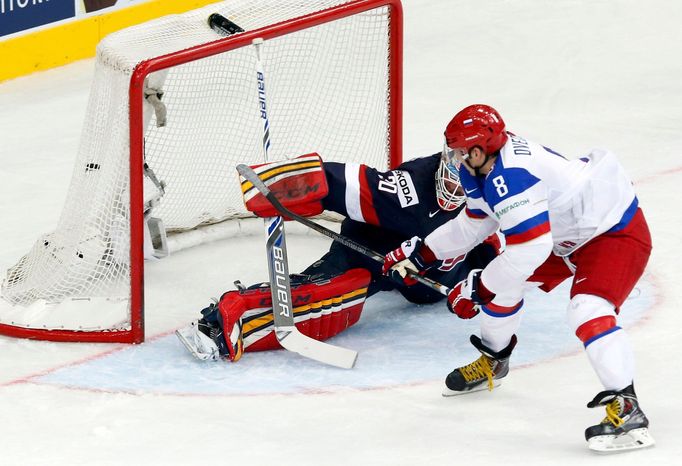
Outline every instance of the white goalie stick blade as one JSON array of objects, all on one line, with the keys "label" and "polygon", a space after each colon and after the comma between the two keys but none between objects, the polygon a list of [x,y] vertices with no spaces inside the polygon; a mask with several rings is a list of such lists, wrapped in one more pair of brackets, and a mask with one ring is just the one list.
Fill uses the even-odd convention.
[{"label": "white goalie stick blade", "polygon": [[[272,217],[264,219],[267,240],[266,245],[269,275],[272,298],[273,322],[276,337],[282,347],[310,359],[330,365],[342,368],[349,369],[353,367],[357,358],[357,352],[318,341],[301,333],[295,326],[293,301],[292,301],[284,232],[284,223],[282,217]],[[268,162],[268,151],[271,143],[269,122],[266,111],[265,74],[261,59],[262,38],[255,38],[253,42],[256,55],[256,73],[261,117],[263,121],[263,153],[265,161]],[[252,176],[264,187],[262,182],[251,169]],[[250,170],[248,166],[242,165],[236,169],[240,172],[244,169]]]},{"label": "white goalie stick blade", "polygon": [[286,247],[284,235],[284,220],[280,217],[273,217],[265,220],[267,239],[266,247],[267,251],[269,276],[272,295],[272,303],[275,332],[277,338],[282,347],[310,359],[337,367],[348,369],[353,367],[357,358],[357,351],[331,345],[314,339],[303,334],[295,327],[291,294]]},{"label": "white goalie stick blade", "polygon": [[349,369],[353,368],[357,359],[358,353],[353,350],[325,343],[311,338],[301,333],[295,328],[290,331],[277,333],[279,343],[286,349],[307,358],[315,360],[322,363],[345,369]]},{"label": "white goalie stick blade", "polygon": [[593,437],[588,440],[588,448],[599,453],[615,453],[629,450],[645,448],[655,445],[655,442],[648,432],[648,428],[644,428],[634,429],[626,433],[619,435],[604,435]]},{"label": "white goalie stick blade", "polygon": [[184,328],[176,330],[175,334],[182,343],[193,356],[198,359],[203,361],[219,359],[219,350],[215,342],[206,335],[198,330],[197,322],[195,322]]}]

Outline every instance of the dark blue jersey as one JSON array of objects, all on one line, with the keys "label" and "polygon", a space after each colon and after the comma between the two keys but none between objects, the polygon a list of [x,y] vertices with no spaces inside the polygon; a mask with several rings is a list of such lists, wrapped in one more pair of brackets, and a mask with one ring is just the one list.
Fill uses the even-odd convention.
[{"label": "dark blue jersey", "polygon": [[437,203],[435,178],[440,159],[440,153],[429,156],[415,159],[403,163],[394,170],[382,172],[364,165],[327,162],[323,164],[329,187],[329,195],[322,201],[325,209],[337,212],[352,220],[377,226],[397,234],[405,240],[414,236],[423,237],[444,223],[456,217],[462,208],[452,211],[443,211]]},{"label": "dark blue jersey", "polygon": [[[327,162],[323,164],[330,192],[323,201],[324,209],[336,212],[346,217],[341,226],[341,234],[383,255],[399,247],[402,242],[414,236],[423,237],[444,223],[456,217],[465,206],[452,211],[443,211],[438,205],[436,193],[436,174],[440,161],[440,153],[415,159],[403,163],[394,170],[382,172],[364,165]],[[381,264],[334,241],[327,253],[304,271],[305,275],[338,275],[351,268],[360,267],[367,269],[373,274],[368,292],[369,296],[381,290],[398,289],[408,300],[419,303],[434,302],[443,298],[440,294],[423,285],[406,286],[396,283],[381,273]],[[484,244],[473,249],[464,259],[443,261],[427,273],[429,277],[451,287],[464,278],[472,268],[482,268],[497,255],[494,247]]]}]

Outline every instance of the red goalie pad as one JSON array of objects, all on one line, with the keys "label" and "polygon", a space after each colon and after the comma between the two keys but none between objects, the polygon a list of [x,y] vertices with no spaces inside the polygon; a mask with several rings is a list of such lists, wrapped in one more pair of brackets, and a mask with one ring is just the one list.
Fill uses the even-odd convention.
[{"label": "red goalie pad", "polygon": [[[285,207],[302,216],[313,216],[319,214],[324,210],[321,201],[328,193],[328,187],[320,156],[316,153],[311,153],[294,159],[250,166],[281,203]],[[267,199],[254,187],[252,183],[240,176],[241,187],[246,209],[260,217],[270,217],[279,215]]]},{"label": "red goalie pad", "polygon": [[[359,268],[350,270],[338,276],[292,285],[292,297],[295,323],[300,332],[317,340],[323,341],[341,332],[356,323],[360,318],[371,276],[368,270]],[[222,320],[224,335],[229,351],[229,359],[236,362],[241,356],[243,351],[261,351],[281,348],[274,333],[271,293],[269,285],[260,288],[227,292],[221,298],[218,306]]]}]

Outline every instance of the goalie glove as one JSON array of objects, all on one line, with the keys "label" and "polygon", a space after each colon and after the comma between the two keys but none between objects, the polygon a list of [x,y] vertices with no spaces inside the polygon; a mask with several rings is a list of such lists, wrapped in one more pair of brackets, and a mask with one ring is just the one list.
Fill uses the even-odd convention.
[{"label": "goalie glove", "polygon": [[414,274],[424,275],[431,266],[437,260],[434,254],[429,247],[425,245],[423,240],[416,235],[410,239],[403,242],[400,247],[388,253],[384,258],[382,273],[387,275],[395,281],[410,286],[416,284],[416,280],[408,275],[408,271]]},{"label": "goalie glove", "polygon": [[480,306],[490,303],[494,299],[495,295],[484,286],[480,278],[482,269],[474,269],[469,272],[468,277],[455,285],[448,295],[448,309],[462,319],[470,319],[476,316],[480,311]]}]

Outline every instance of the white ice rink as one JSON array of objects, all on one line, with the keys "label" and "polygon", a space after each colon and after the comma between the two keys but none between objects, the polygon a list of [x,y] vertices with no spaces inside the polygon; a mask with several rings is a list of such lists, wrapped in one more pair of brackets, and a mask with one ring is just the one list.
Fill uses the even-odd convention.
[{"label": "white ice rink", "polygon": [[[602,388],[565,321],[566,291],[529,296],[511,372],[498,390],[445,399],[440,395],[442,380],[450,370],[478,356],[467,340],[478,323],[459,321],[441,305],[413,308],[391,292],[368,299],[361,321],[332,342],[361,351],[356,369],[348,371],[326,367],[284,351],[245,355],[238,364],[196,362],[180,345],[171,332],[196,318],[199,310],[238,279],[247,284],[266,279],[264,244],[261,234],[221,241],[178,253],[146,267],[147,303],[147,341],[141,346],[36,342],[0,337],[0,465],[491,465],[495,464],[670,465],[682,463],[682,363],[681,209],[682,157],[682,3],[675,0],[557,0],[550,2],[526,0],[405,0],[405,158],[431,154],[441,148],[443,128],[455,112],[469,103],[489,103],[501,111],[509,129],[572,157],[600,145],[616,152],[632,177],[652,231],[654,251],[645,276],[623,308],[621,323],[632,339],[638,363],[637,390],[657,444],[653,449],[601,457],[587,451],[582,430],[603,418],[604,410],[589,410],[584,406]],[[69,186],[94,65],[89,60],[0,84],[0,268],[3,272],[31,247],[37,237],[55,227]],[[328,240],[294,227],[288,238],[291,270],[300,270],[327,249]]]}]

